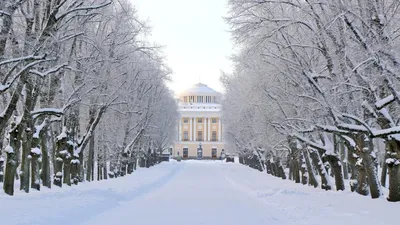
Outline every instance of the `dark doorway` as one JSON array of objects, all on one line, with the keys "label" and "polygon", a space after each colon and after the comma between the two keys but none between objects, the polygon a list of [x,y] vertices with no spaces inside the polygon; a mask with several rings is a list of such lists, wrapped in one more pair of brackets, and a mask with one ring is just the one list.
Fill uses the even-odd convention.
[{"label": "dark doorway", "polygon": [[212,148],[212,158],[217,158],[217,149],[216,148]]}]

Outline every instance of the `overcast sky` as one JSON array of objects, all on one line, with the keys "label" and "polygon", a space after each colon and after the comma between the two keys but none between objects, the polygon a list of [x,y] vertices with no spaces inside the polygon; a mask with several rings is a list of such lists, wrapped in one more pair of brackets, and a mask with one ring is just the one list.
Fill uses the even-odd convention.
[{"label": "overcast sky", "polygon": [[200,81],[204,83],[218,91],[222,91],[222,87],[219,81],[221,70],[231,72],[231,64],[228,58],[232,52],[232,45],[228,31],[229,27],[222,18],[227,12],[227,0],[130,0],[137,9],[141,19],[148,19],[153,29],[151,40],[167,47],[164,51],[167,57],[167,63],[173,71],[172,77],[173,81],[169,86],[177,93],[178,93]]}]

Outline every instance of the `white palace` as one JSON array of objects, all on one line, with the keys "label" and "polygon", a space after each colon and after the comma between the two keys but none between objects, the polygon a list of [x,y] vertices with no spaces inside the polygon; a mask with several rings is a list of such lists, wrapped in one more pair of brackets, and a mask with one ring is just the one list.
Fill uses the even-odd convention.
[{"label": "white palace", "polygon": [[210,88],[206,84],[198,83],[185,91],[179,96],[178,103],[178,110],[180,114],[177,130],[177,138],[172,151],[173,157],[182,156],[183,159],[215,159],[220,157],[224,147],[222,131],[224,130],[221,121],[221,105],[219,102],[221,94]]}]

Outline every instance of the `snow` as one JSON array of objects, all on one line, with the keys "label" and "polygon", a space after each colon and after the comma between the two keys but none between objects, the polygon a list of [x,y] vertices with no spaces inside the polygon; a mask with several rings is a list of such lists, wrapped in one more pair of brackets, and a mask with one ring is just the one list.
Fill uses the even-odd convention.
[{"label": "snow", "polygon": [[67,128],[64,126],[62,130],[62,131],[59,136],[57,136],[56,140],[57,138],[57,140],[61,140],[65,138],[67,138]]},{"label": "snow", "polygon": [[195,225],[203,224],[212,225],[242,225],[246,224],[257,225],[271,224],[276,225],[294,224],[298,225],[321,224],[327,225],[340,224],[352,224],[375,225],[379,224],[392,225],[398,224],[398,211],[400,207],[400,203],[390,203],[383,199],[373,199],[347,191],[325,191],[319,188],[315,188],[280,179],[236,163],[228,163],[209,161],[184,161],[180,162],[166,162],[148,169],[141,169],[128,176],[97,182],[84,183],[77,186],[48,189],[43,187],[41,192],[33,191],[28,194],[18,191],[14,197],[0,193],[0,224],[14,225],[19,224],[39,224],[43,225],[64,224],[93,224],[97,225],[122,224],[135,224],[158,225],[165,224],[184,225],[188,224]]},{"label": "snow", "polygon": [[40,133],[42,129],[46,126],[47,121],[46,120],[42,122],[42,124],[35,126],[35,132],[33,136],[35,138],[39,138]]},{"label": "snow", "polygon": [[389,134],[393,134],[400,133],[400,126],[395,126],[397,127],[386,128],[388,129],[374,130],[372,132],[373,136],[377,137],[382,136],[388,135]]},{"label": "snow", "polygon": [[390,95],[386,97],[377,101],[375,104],[376,108],[380,109],[381,108],[385,105],[391,102],[395,99],[394,96],[395,95]]},{"label": "snow", "polygon": [[355,147],[356,147],[356,144],[353,138],[351,138],[345,135],[341,136],[348,142],[350,146]]},{"label": "snow", "polygon": [[330,140],[326,133],[323,133],[324,143],[325,148],[326,150],[325,154],[330,155],[334,155],[334,148],[333,144]]},{"label": "snow", "polygon": [[38,148],[36,147],[31,149],[31,153],[38,155],[41,155],[41,150]]},{"label": "snow", "polygon": [[13,148],[9,145],[8,144],[4,150],[6,153],[13,153],[14,152]]},{"label": "snow", "polygon": [[79,159],[72,159],[71,162],[71,164],[80,164],[80,163]]}]

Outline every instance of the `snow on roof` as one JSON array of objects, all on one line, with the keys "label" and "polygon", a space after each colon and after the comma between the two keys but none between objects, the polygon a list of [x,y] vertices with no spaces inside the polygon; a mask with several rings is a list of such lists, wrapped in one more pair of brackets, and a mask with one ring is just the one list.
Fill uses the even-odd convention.
[{"label": "snow on roof", "polygon": [[202,83],[197,83],[190,88],[185,90],[185,91],[181,93],[181,97],[182,96],[190,94],[197,94],[195,95],[204,94],[211,94],[215,95],[219,94],[218,92],[213,89]]}]

